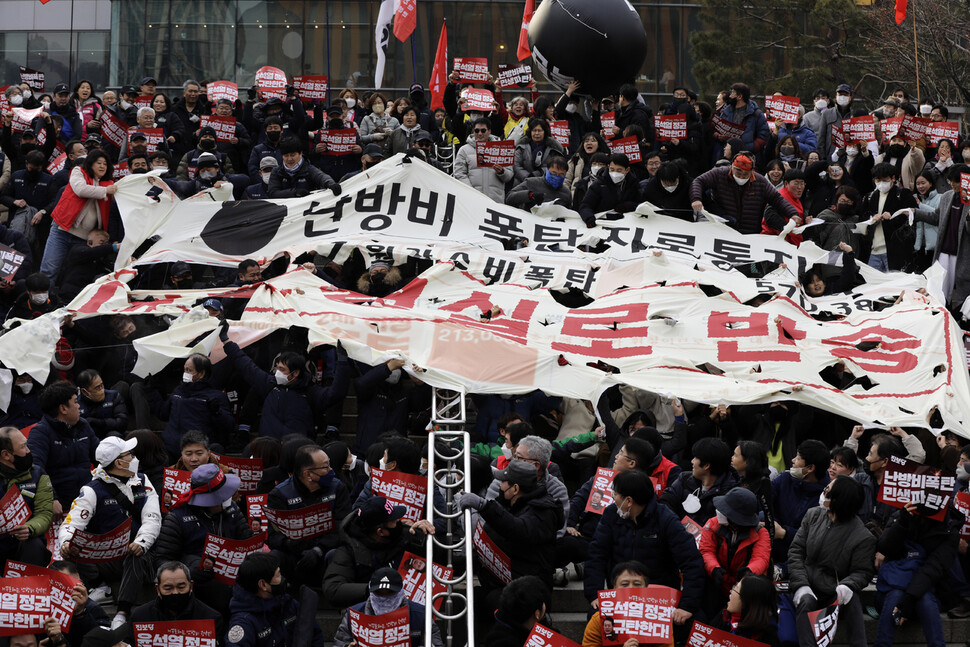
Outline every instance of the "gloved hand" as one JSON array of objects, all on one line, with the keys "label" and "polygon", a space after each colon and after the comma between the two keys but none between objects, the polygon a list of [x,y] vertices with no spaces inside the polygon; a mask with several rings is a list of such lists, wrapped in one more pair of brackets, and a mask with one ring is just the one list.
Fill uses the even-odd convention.
[{"label": "gloved hand", "polygon": [[331,188],[333,195],[338,196],[342,193],[342,189],[339,183],[335,183]]},{"label": "gloved hand", "polygon": [[224,342],[229,341],[228,333],[229,325],[227,321],[223,321],[220,326],[219,339]]},{"label": "gloved hand", "polygon": [[743,567],[737,570],[737,579],[738,581],[742,580],[746,576],[751,574],[751,571],[747,567]]},{"label": "gloved hand", "polygon": [[840,606],[846,604],[850,602],[854,594],[851,588],[845,585],[840,584],[836,588],[837,601]]},{"label": "gloved hand", "polygon": [[588,228],[592,228],[596,227],[596,223],[595,220],[591,220],[587,221],[584,221],[586,225]]},{"label": "gloved hand", "polygon": [[481,497],[473,493],[457,492],[454,497],[455,502],[461,510],[468,509],[481,510],[485,503],[485,500]]},{"label": "gloved hand", "polygon": [[716,588],[720,589],[722,586],[724,578],[726,572],[724,568],[718,567],[712,570],[711,577],[713,582]]},{"label": "gloved hand", "polygon": [[793,600],[797,606],[803,598],[807,596],[817,599],[815,595],[810,586],[802,586],[794,593]]},{"label": "gloved hand", "polygon": [[256,99],[257,95],[258,87],[255,85],[250,87],[247,91],[247,96],[248,100],[253,101]]},{"label": "gloved hand", "polygon": [[303,552],[299,560],[297,566],[300,571],[311,571],[316,568],[323,556],[322,548],[318,546]]}]

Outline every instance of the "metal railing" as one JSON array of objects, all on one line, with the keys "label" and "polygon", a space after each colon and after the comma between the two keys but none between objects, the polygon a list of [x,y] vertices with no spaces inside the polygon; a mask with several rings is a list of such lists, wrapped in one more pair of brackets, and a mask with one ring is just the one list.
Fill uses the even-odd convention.
[{"label": "metal railing", "polygon": [[[446,519],[446,532],[444,536],[430,535],[426,551],[426,595],[425,634],[426,644],[430,644],[433,621],[440,620],[444,622],[443,632],[446,647],[461,647],[455,641],[455,626],[464,618],[468,647],[474,647],[472,568],[473,555],[470,510],[452,511],[455,492],[470,492],[470,455],[469,434],[462,430],[465,420],[465,392],[434,388],[432,398],[432,422],[435,430],[430,435],[428,446],[428,519],[432,524],[437,516]],[[433,568],[436,547],[445,557],[445,565],[453,574],[452,578],[436,575]],[[439,487],[445,501],[445,510],[437,510],[434,504],[434,489]],[[455,576],[455,558],[464,559],[464,570]],[[435,594],[432,582],[443,585],[445,590]],[[433,604],[439,599],[443,601],[440,612]]]}]

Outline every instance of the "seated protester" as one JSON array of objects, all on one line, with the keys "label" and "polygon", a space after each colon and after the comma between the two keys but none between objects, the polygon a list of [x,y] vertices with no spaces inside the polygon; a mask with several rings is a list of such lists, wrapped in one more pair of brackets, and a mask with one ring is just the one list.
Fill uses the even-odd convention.
[{"label": "seated protester", "polygon": [[[570,187],[571,199],[571,205],[574,210],[578,210],[583,201],[591,183],[595,181],[600,175],[608,173],[607,168],[609,164],[610,156],[608,152],[596,152],[590,156],[589,167],[589,172],[584,175],[580,178],[575,179]],[[588,135],[598,136],[595,132]]]},{"label": "seated protester", "polygon": [[248,178],[240,174],[227,174],[221,165],[219,159],[214,153],[204,152],[197,157],[197,171],[192,179],[186,180],[167,180],[166,182],[169,186],[179,197],[183,199],[212,188],[219,188],[227,183],[231,184],[234,197],[240,197],[248,182]]},{"label": "seated protester", "polygon": [[131,622],[162,622],[196,620],[214,620],[217,638],[215,643],[222,644],[222,637],[226,629],[225,622],[227,615],[207,605],[198,597],[195,583],[186,564],[178,561],[163,561],[154,574],[154,585],[156,597],[152,600],[134,608],[131,615]]},{"label": "seated protester", "polygon": [[254,183],[259,181],[261,171],[260,167],[263,159],[268,156],[274,157],[278,163],[282,165],[282,157],[278,149],[283,133],[282,121],[278,116],[271,116],[264,121],[262,130],[264,134],[262,141],[254,146],[250,153],[247,168],[250,182]]},{"label": "seated protester", "polygon": [[853,289],[858,274],[858,270],[855,261],[852,247],[842,241],[839,246],[843,253],[842,258],[842,268],[837,280],[826,282],[821,269],[819,265],[815,265],[800,277],[800,282],[808,296],[815,298],[832,294],[842,294]]},{"label": "seated protester", "polygon": [[0,537],[0,562],[11,559],[39,566],[46,566],[50,560],[50,553],[47,549],[46,534],[53,517],[53,493],[49,476],[33,463],[32,455],[28,448],[26,436],[14,427],[1,427],[0,432],[0,484],[4,493],[15,487],[19,490],[31,513],[26,521]]},{"label": "seated protester", "polygon": [[175,179],[175,173],[172,167],[172,156],[162,151],[157,151],[149,156],[150,169],[154,171],[156,170],[161,171],[161,178],[167,181],[171,179]]},{"label": "seated protester", "polygon": [[[870,489],[869,500],[876,501],[878,492],[883,480],[887,464],[892,456],[903,457],[921,464],[926,457],[921,443],[915,435],[910,435],[900,428],[894,427],[889,429],[892,434],[878,433],[872,436],[869,449],[864,459],[863,465],[868,465],[867,471],[871,476],[871,481],[867,484],[859,482]],[[881,530],[885,527],[895,509],[887,504],[877,502],[866,523],[866,528]],[[865,431],[860,424],[853,428],[850,437],[846,439],[844,446],[858,452],[859,439]]]},{"label": "seated protester", "polygon": [[814,507],[806,513],[791,544],[788,560],[790,579],[789,590],[794,591],[793,598],[796,609],[796,627],[800,645],[813,645],[816,641],[807,614],[837,602],[840,606],[838,627],[848,631],[848,643],[854,645],[866,645],[861,592],[869,583],[875,571],[874,567],[876,539],[866,528],[856,514],[863,500],[862,485],[848,477],[840,476],[825,487],[820,506]]},{"label": "seated protester", "polygon": [[[351,512],[351,504],[348,491],[341,481],[337,480],[328,456],[318,445],[308,445],[299,449],[295,455],[293,476],[281,483],[269,493],[267,506],[275,510],[295,510],[325,503],[329,504],[335,524]],[[290,582],[316,585],[322,581],[325,567],[324,554],[338,545],[340,538],[338,532],[330,532],[300,540],[289,539],[270,523],[268,544],[279,557],[282,567]]]},{"label": "seated protester", "polygon": [[58,381],[46,387],[38,396],[38,402],[44,414],[43,419],[32,428],[27,443],[35,465],[50,476],[55,498],[53,512],[55,516],[68,509],[80,493],[83,486],[91,481],[90,464],[99,462],[96,456],[99,440],[90,426],[80,415],[76,387],[65,381]]},{"label": "seated protester", "polygon": [[684,625],[701,609],[704,584],[704,564],[693,537],[685,530],[679,518],[667,507],[659,504],[649,477],[637,469],[617,474],[613,482],[613,505],[605,509],[589,549],[589,558],[585,566],[584,595],[593,608],[598,608],[597,592],[604,588],[607,573],[611,573],[617,564],[631,560],[640,561],[646,568],[649,583],[677,588],[683,592],[678,607],[673,613],[672,620],[675,625]]},{"label": "seated protester", "polygon": [[666,488],[660,498],[660,503],[667,505],[680,520],[686,515],[700,525],[706,524],[708,520],[715,516],[715,497],[724,495],[738,483],[730,467],[732,451],[722,440],[714,438],[703,438],[694,443],[692,448],[691,473],[683,473]]},{"label": "seated protester", "polygon": [[771,647],[780,647],[778,636],[778,598],[773,581],[767,577],[748,574],[731,588],[726,608],[712,625],[717,628],[735,635],[750,639]]},{"label": "seated protester", "polygon": [[849,476],[858,481],[864,487],[864,501],[858,513],[863,522],[867,522],[872,517],[874,492],[871,475],[862,470],[856,451],[846,446],[834,447],[830,452],[830,465],[828,469],[828,477],[832,480],[841,475]]},{"label": "seated protester", "polygon": [[324,446],[324,450],[330,458],[339,480],[343,482],[348,491],[354,500],[369,479],[364,468],[364,464],[350,449],[343,441],[336,440],[328,443]]},{"label": "seated protester", "polygon": [[146,174],[149,170],[149,156],[145,151],[133,154],[127,158],[129,174]]},{"label": "seated protester", "polygon": [[289,433],[301,433],[309,437],[315,433],[315,423],[331,405],[341,400],[346,394],[349,381],[349,367],[347,355],[338,341],[337,363],[333,382],[328,388],[313,383],[311,375],[306,371],[306,358],[294,352],[283,352],[274,362],[275,372],[271,374],[263,370],[234,343],[229,341],[225,328],[220,336],[225,354],[249,385],[254,393],[264,398],[260,423],[259,435],[280,438]]},{"label": "seated protester", "polygon": [[213,571],[214,563],[209,557],[202,558],[207,533],[235,541],[252,537],[252,532],[244,514],[232,499],[240,484],[239,476],[226,474],[216,464],[205,464],[193,469],[190,479],[190,490],[173,503],[163,522],[155,546],[155,556],[162,561],[177,561],[191,565],[191,578],[196,594],[200,599],[223,615],[228,614],[231,595],[231,587],[214,578]]},{"label": "seated protester", "polygon": [[917,209],[917,204],[911,188],[903,189],[897,186],[898,169],[887,163],[877,163],[872,169],[872,176],[877,189],[865,197],[862,210],[863,218],[871,218],[873,222],[866,227],[859,253],[859,259],[871,266],[884,272],[904,269],[914,253],[915,231],[904,214],[892,219],[893,214],[902,209]]},{"label": "seated protester", "polygon": [[797,452],[791,463],[791,469],[780,473],[771,483],[772,503],[774,507],[775,527],[773,553],[776,562],[784,562],[787,551],[804,516],[809,509],[818,505],[819,496],[829,482],[827,470],[829,463],[829,450],[820,440],[808,439],[798,445]]},{"label": "seated protester", "polygon": [[38,422],[42,419],[43,413],[38,402],[40,387],[29,374],[15,374],[14,384],[11,389],[10,402],[6,409],[5,414],[0,420],[0,425],[22,429]]},{"label": "seated protester", "polygon": [[159,418],[167,421],[162,437],[173,461],[180,453],[182,436],[189,431],[202,431],[211,442],[227,442],[231,439],[235,425],[228,398],[224,392],[212,386],[211,382],[212,364],[207,356],[199,354],[194,354],[185,359],[183,370],[182,381],[164,401],[156,404],[156,412]]},{"label": "seated protester", "polygon": [[[352,171],[347,173],[340,178],[340,183],[372,168],[382,161],[385,156],[383,147],[379,144],[375,143],[370,143],[363,147],[360,160],[361,165],[361,169]],[[426,131],[420,131],[423,133]]]},{"label": "seated protester", "polygon": [[285,584],[277,556],[271,553],[254,552],[247,556],[240,565],[233,593],[229,626],[225,641],[225,647],[256,647],[294,645],[297,632],[312,631],[312,637],[309,642],[310,647],[324,647],[324,639],[317,621],[312,621],[312,628],[294,620],[300,615],[300,603],[285,592]]},{"label": "seated protester", "polygon": [[494,623],[486,635],[484,642],[485,647],[516,647],[526,644],[534,626],[539,622],[548,623],[545,617],[552,604],[551,593],[548,587],[536,576],[525,576],[514,580],[505,587],[499,599],[498,609],[494,615]]},{"label": "seated protester", "polygon": [[7,208],[10,228],[23,234],[31,246],[36,250],[45,215],[48,229],[50,220],[48,214],[53,205],[49,204],[55,199],[55,193],[52,189],[53,177],[45,171],[47,157],[40,150],[31,150],[25,155],[26,169],[14,171],[0,192],[0,204]]},{"label": "seated protester", "polygon": [[[646,588],[650,583],[647,568],[640,561],[632,560],[616,564],[610,575],[609,589]],[[591,616],[585,628],[582,643],[582,647],[603,647],[603,625],[600,613],[597,609]]]},{"label": "seated protester", "polygon": [[75,382],[80,390],[78,401],[81,411],[80,415],[85,419],[100,439],[113,432],[120,435],[127,431],[128,419],[127,409],[124,400],[117,391],[106,389],[99,373],[93,369],[87,369],[77,375]]},{"label": "seated protester", "polygon": [[563,184],[568,165],[564,157],[556,155],[548,158],[544,175],[539,177],[531,176],[523,180],[510,191],[504,202],[508,205],[528,210],[541,204],[553,203],[568,207],[571,202],[569,191]]},{"label": "seated protester", "polygon": [[766,449],[759,443],[748,440],[742,440],[737,445],[731,459],[731,466],[739,476],[738,486],[752,492],[758,500],[759,511],[770,538],[774,540],[774,521],[772,499],[770,471]]},{"label": "seated protester", "polygon": [[75,534],[79,530],[99,535],[108,533],[130,518],[133,538],[125,558],[109,562],[79,564],[78,568],[83,582],[90,588],[98,587],[113,580],[121,579],[117,602],[118,611],[112,621],[112,626],[117,627],[127,622],[134,602],[142,587],[152,579],[152,558],[149,552],[159,534],[161,519],[158,496],[148,479],[138,472],[138,459],[131,453],[138,441],[109,436],[98,445],[96,458],[98,465],[92,473],[92,480],[82,488],[59,530],[57,541],[62,555],[69,560],[77,554],[77,549],[71,545]]},{"label": "seated protester", "polygon": [[63,305],[57,297],[50,294],[51,283],[49,278],[41,272],[37,272],[28,276],[24,284],[25,292],[16,299],[7,314],[6,321],[17,319],[31,320],[56,310]]},{"label": "seated protester", "polygon": [[654,177],[641,181],[639,187],[642,201],[647,202],[660,209],[663,214],[690,222],[694,221],[693,210],[690,204],[690,190],[691,178],[683,161],[668,161],[662,162]]},{"label": "seated protester", "polygon": [[304,145],[300,140],[294,137],[288,137],[280,143],[279,149],[284,162],[272,172],[266,194],[271,198],[280,198],[303,197],[314,191],[326,189],[330,189],[334,195],[340,195],[341,191],[340,185],[328,175],[304,159],[303,152]]},{"label": "seated protester", "polygon": [[597,214],[607,212],[625,213],[633,210],[638,206],[640,199],[639,185],[635,176],[631,175],[629,159],[624,153],[611,154],[607,174],[600,173],[591,183],[578,211],[585,224],[590,228],[595,227]]},{"label": "seated protester", "polygon": [[[802,200],[806,185],[805,172],[799,169],[790,168],[786,170],[783,177],[784,185],[779,191],[780,195],[795,209],[797,215],[792,218],[787,214],[780,213],[769,204],[765,209],[761,230],[762,234],[777,236],[783,230],[790,220],[794,220],[796,227],[806,223],[805,210]],[[802,234],[788,233],[784,239],[797,246],[802,242]]]},{"label": "seated protester", "polygon": [[85,245],[76,245],[71,247],[65,259],[58,282],[58,298],[61,303],[69,303],[86,287],[97,279],[113,271],[119,244],[110,242],[109,233],[99,229],[95,229],[88,233]]},{"label": "seated protester", "polygon": [[269,184],[272,174],[280,166],[275,157],[271,156],[266,156],[259,162],[259,181],[248,186],[245,191],[245,199],[250,200],[265,200],[269,198],[268,191]]},{"label": "seated protester", "polygon": [[[82,582],[74,586],[71,595],[76,604],[72,618],[70,632],[66,634],[67,644],[71,647],[80,647],[86,634],[93,629],[110,625],[110,620],[100,605],[89,597],[88,591]],[[48,566],[52,570],[81,580],[76,564],[70,561],[56,560]]]},{"label": "seated protester", "polygon": [[[372,576],[368,585],[368,599],[348,608],[370,616],[382,616],[404,607],[408,608],[410,639],[410,645],[430,645],[434,647],[443,647],[443,642],[439,627],[435,622],[431,622],[432,632],[429,642],[425,642],[425,605],[406,600],[403,588],[403,578],[397,570],[387,567],[383,567],[376,570]],[[334,647],[346,647],[359,644],[351,628],[349,610],[344,612],[333,641]]]},{"label": "seated protester", "polygon": [[759,524],[759,503],[755,494],[741,487],[737,487],[714,499],[716,514],[703,527],[698,548],[704,561],[706,573],[711,580],[706,610],[708,617],[713,617],[727,602],[732,588],[748,574],[765,575],[770,565],[771,543],[768,531]]},{"label": "seated protester", "polygon": [[192,471],[203,465],[210,464],[217,465],[225,473],[231,473],[230,469],[220,464],[210,450],[209,441],[205,433],[196,430],[186,432],[181,438],[179,459],[171,467],[175,469],[186,471]]},{"label": "seated protester", "polygon": [[210,125],[199,129],[198,143],[195,150],[191,150],[184,155],[179,163],[176,173],[178,180],[187,181],[196,179],[198,174],[201,170],[199,163],[203,155],[208,154],[216,158],[217,166],[227,174],[234,174],[234,168],[228,155],[218,150],[217,133]]},{"label": "seated protester", "polygon": [[395,568],[400,562],[405,551],[422,555],[427,535],[434,532],[430,522],[423,520],[413,524],[403,518],[406,513],[405,506],[394,506],[383,497],[376,496],[368,499],[340,521],[339,532],[340,543],[326,567],[326,572],[323,582],[323,597],[329,604],[341,608],[364,602],[368,595],[368,583],[376,569],[385,566]]},{"label": "seated protester", "polygon": [[314,441],[301,434],[289,434],[281,440],[269,437],[258,437],[274,440],[280,443],[279,461],[275,467],[266,467],[256,489],[256,494],[267,494],[278,485],[292,476],[294,472],[295,455],[301,447],[315,445]]}]

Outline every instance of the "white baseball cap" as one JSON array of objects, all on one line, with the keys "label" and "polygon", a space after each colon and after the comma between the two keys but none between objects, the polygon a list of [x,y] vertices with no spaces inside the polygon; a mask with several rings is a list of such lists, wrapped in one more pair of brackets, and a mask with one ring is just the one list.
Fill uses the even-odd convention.
[{"label": "white baseball cap", "polygon": [[126,440],[116,436],[109,436],[100,442],[96,450],[95,457],[101,467],[106,467],[110,465],[122,454],[131,451],[137,444],[137,438]]}]

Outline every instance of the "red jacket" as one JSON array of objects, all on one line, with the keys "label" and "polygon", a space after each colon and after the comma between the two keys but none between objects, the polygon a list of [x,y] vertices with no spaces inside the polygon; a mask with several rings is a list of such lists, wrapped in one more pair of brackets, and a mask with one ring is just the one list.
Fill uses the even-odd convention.
[{"label": "red jacket", "polygon": [[722,584],[723,593],[728,593],[738,579],[737,572],[742,568],[747,568],[754,574],[766,574],[771,556],[771,545],[769,533],[765,528],[750,529],[748,536],[741,539],[732,556],[728,556],[728,538],[720,531],[720,525],[716,516],[707,521],[702,531],[699,546],[707,575],[711,575],[715,568],[722,568],[726,571]]},{"label": "red jacket", "polygon": [[[786,201],[794,207],[800,219],[804,220],[804,208],[800,200],[792,195],[786,187],[784,187],[778,191]],[[799,246],[803,240],[802,234],[789,233],[786,237],[787,241],[795,246]],[[763,219],[761,233],[767,235],[778,235],[781,231],[768,226]]]},{"label": "red jacket", "polygon": [[667,487],[671,468],[676,467],[676,464],[662,455],[661,460],[657,467],[650,475],[653,482],[656,494],[659,497]]},{"label": "red jacket", "polygon": [[[60,199],[51,214],[52,219],[65,231],[70,230],[87,203],[89,199],[77,196],[71,187],[70,182],[65,187]],[[110,209],[110,196],[106,199],[98,200],[99,213],[100,219],[99,227],[107,232]],[[87,184],[105,186],[109,186],[114,183],[109,179],[104,179],[96,183],[82,168],[81,172]]]}]

